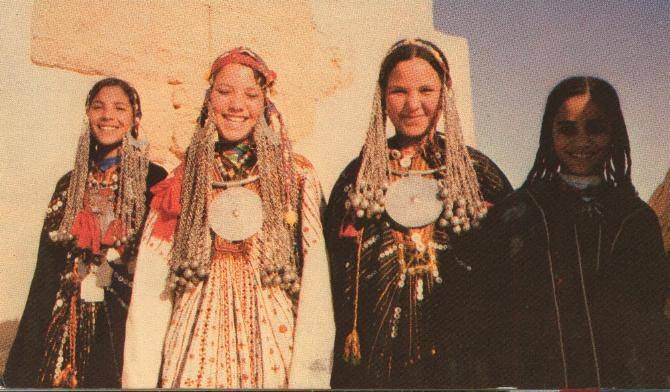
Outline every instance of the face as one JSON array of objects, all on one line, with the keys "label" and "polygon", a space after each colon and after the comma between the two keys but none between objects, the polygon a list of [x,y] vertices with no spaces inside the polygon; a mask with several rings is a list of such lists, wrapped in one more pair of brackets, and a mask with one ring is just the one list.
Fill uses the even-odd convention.
[{"label": "face", "polygon": [[247,138],[263,113],[265,99],[263,91],[257,82],[252,69],[246,66],[234,63],[225,66],[216,75],[210,97],[210,113],[216,126],[221,139],[230,142],[238,142]]},{"label": "face", "polygon": [[605,161],[609,159],[609,155],[612,127],[602,112],[590,99],[588,93],[568,98],[559,109],[554,119],[552,131],[553,145],[561,166],[561,172],[578,176],[588,176],[602,173]]},{"label": "face", "polygon": [[412,138],[418,138],[426,135],[434,125],[439,108],[441,87],[442,83],[437,73],[428,62],[421,58],[416,57],[398,63],[391,72],[385,94],[386,112],[400,135]]},{"label": "face", "polygon": [[87,111],[88,118],[91,128],[92,133],[97,143],[102,146],[112,146],[121,142],[122,138],[131,128],[136,122],[133,116],[133,110],[129,99],[121,87],[117,86],[106,86],[101,89],[91,102]]}]

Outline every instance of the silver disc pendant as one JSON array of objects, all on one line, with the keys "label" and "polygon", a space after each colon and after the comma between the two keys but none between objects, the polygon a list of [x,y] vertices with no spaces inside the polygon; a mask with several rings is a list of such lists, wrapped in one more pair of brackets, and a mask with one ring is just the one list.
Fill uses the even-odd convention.
[{"label": "silver disc pendant", "polygon": [[231,241],[239,241],[244,240],[254,235],[261,229],[263,221],[262,204],[261,199],[257,193],[243,187],[233,187],[225,190],[217,194],[211,202],[209,208],[209,223],[210,227],[217,235],[226,240]]},{"label": "silver disc pendant", "polygon": [[439,190],[437,180],[425,178],[417,175],[410,175],[409,177],[405,177],[391,184],[386,194],[386,210],[388,214],[395,222],[404,227],[411,228],[419,227],[431,224],[438,219],[444,207],[443,202],[439,199],[438,194]]}]

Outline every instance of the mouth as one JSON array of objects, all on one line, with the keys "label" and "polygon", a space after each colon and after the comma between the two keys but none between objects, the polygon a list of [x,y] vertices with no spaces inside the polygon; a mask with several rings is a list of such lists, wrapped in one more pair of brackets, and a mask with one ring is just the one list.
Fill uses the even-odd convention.
[{"label": "mouth", "polygon": [[117,126],[106,125],[104,126],[98,125],[97,128],[102,131],[105,132],[114,132],[118,130],[120,128]]},{"label": "mouth", "polygon": [[568,153],[569,156],[578,159],[591,159],[595,155],[594,153],[586,152],[572,152]]},{"label": "mouth", "polygon": [[248,120],[248,117],[244,116],[225,115],[225,114],[221,116],[226,120],[226,121],[234,123],[242,123]]},{"label": "mouth", "polygon": [[406,116],[402,117],[403,122],[408,123],[417,123],[422,121],[427,117],[423,115],[418,115],[416,116]]}]

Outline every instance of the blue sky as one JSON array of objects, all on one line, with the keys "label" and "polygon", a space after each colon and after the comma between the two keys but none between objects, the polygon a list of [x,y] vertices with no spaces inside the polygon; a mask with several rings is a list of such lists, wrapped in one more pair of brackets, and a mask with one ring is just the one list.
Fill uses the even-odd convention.
[{"label": "blue sky", "polygon": [[435,0],[433,7],[435,28],[444,33],[466,37],[470,47],[470,59],[477,146],[495,160],[516,187],[521,184],[531,165],[538,144],[540,124],[546,97],[553,86],[564,77],[580,74],[594,75],[608,80],[618,89],[631,141],[633,168],[633,180],[642,198],[647,200],[670,166],[670,1],[491,1],[487,0],[469,1]]}]

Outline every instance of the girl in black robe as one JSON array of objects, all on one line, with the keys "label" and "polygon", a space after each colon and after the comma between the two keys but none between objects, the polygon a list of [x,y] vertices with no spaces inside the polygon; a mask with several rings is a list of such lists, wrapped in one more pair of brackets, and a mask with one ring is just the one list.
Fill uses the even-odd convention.
[{"label": "girl in black robe", "polygon": [[[478,224],[488,205],[494,204],[512,191],[510,184],[493,162],[481,153],[464,145],[457,114],[446,57],[435,45],[427,41],[417,39],[400,41],[392,47],[382,63],[370,127],[361,156],[348,165],[332,190],[324,220],[324,229],[331,265],[331,275],[336,323],[336,335],[331,386],[337,388],[433,388],[475,387],[482,384],[484,368],[478,336],[481,332],[480,312],[479,265],[464,263],[456,254],[459,234]],[[387,141],[385,137],[386,115],[396,127],[396,135]],[[444,122],[444,132],[437,132],[436,123],[440,117]],[[425,214],[422,200],[433,210],[433,214]],[[426,189],[416,193],[417,186]]]},{"label": "girl in black robe", "polygon": [[669,338],[664,325],[663,304],[668,288],[668,268],[656,214],[638,197],[631,180],[631,163],[628,136],[616,91],[605,81],[591,77],[574,77],[560,82],[549,95],[542,125],[540,145],[534,165],[524,185],[510,197],[493,208],[480,237],[480,247],[488,253],[489,279],[490,344],[496,351],[499,384],[525,388],[647,387],[667,388]]},{"label": "girl in black robe", "polygon": [[49,205],[41,234],[36,268],[25,309],[5,368],[4,379],[7,386],[29,388],[59,387],[120,388],[126,313],[132,287],[133,264],[150,195],[148,189],[167,175],[162,168],[149,162],[144,153],[142,143],[137,140],[141,111],[139,95],[127,82],[113,77],[97,82],[89,92],[86,102],[87,121],[78,146],[74,169],[59,180]]}]

